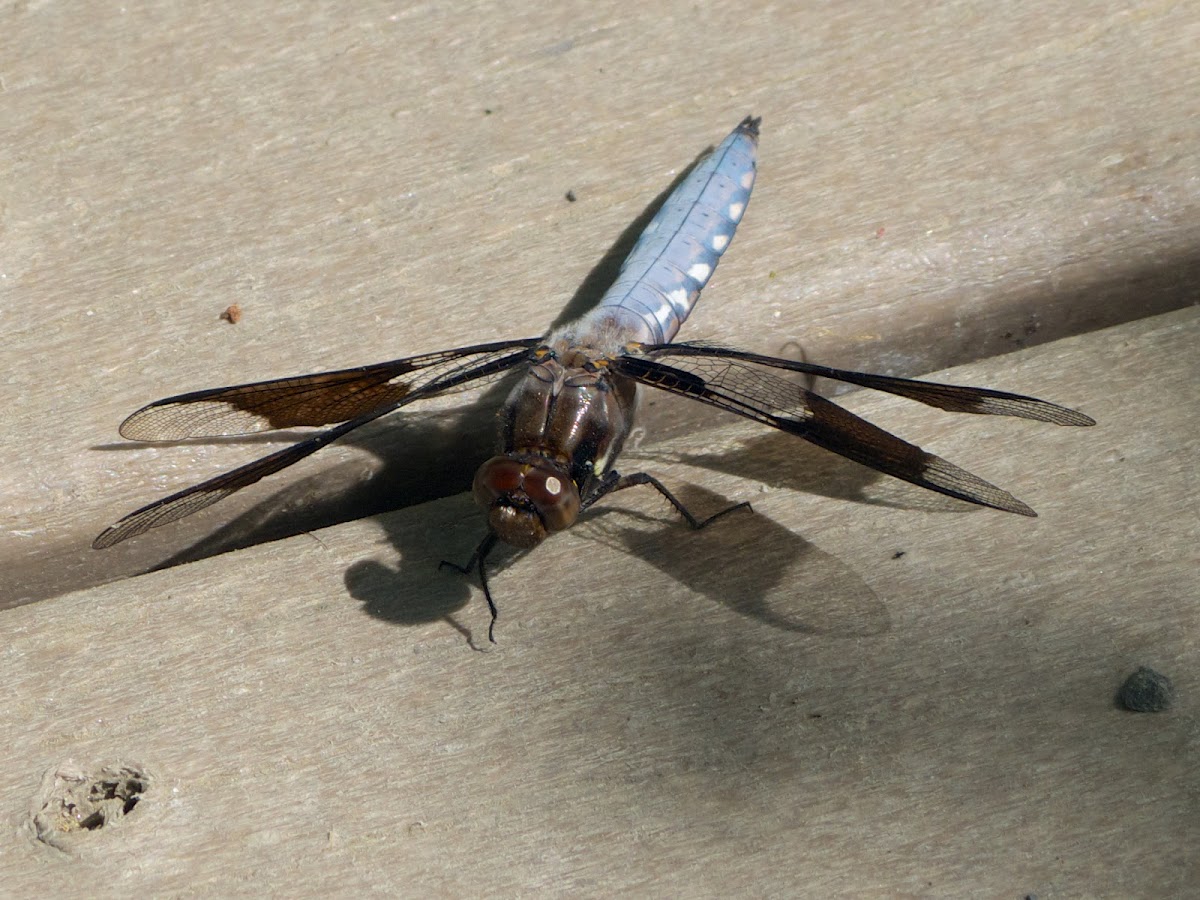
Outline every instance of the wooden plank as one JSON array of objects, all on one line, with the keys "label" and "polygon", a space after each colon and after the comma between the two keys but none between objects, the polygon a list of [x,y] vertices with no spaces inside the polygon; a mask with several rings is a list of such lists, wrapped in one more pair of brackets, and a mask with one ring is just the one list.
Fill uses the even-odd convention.
[{"label": "wooden plank", "polygon": [[[893,398],[853,395],[846,405],[1011,489],[1042,513],[1036,521],[977,509],[896,484],[741,422],[629,454],[703,507],[751,498],[756,509],[697,535],[668,519],[654,496],[628,494],[493,577],[503,616],[494,652],[472,653],[467,637],[486,634],[486,613],[476,587],[435,565],[468,554],[481,522],[461,496],[5,612],[0,810],[11,827],[0,853],[4,884],[13,895],[65,894],[84,879],[103,895],[226,895],[286,884],[288,894],[797,896],[1181,896],[1189,887],[1196,805],[1192,740],[1197,713],[1197,361],[1200,315],[1191,309],[944,372],[945,379],[1038,393],[1096,416],[1094,430],[943,414]],[[132,813],[100,828],[57,835],[58,850],[32,838],[29,817],[44,773],[94,773],[107,765],[145,772],[150,784]],[[1176,708],[1159,716],[1125,713],[1113,705],[1120,679],[1143,663],[1168,673],[1180,689]]]}]

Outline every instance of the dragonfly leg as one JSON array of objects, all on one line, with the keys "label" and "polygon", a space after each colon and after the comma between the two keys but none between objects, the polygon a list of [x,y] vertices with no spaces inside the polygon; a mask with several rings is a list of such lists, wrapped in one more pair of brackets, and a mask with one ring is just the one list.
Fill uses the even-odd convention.
[{"label": "dragonfly leg", "polygon": [[495,546],[497,539],[495,533],[489,532],[476,548],[465,566],[446,560],[440,561],[439,568],[450,567],[465,575],[469,575],[473,568],[477,568],[486,601],[488,605],[491,617],[489,628],[489,641],[493,644],[497,643],[494,636],[495,625],[498,617],[498,609],[491,594],[488,583],[485,562],[487,556]]},{"label": "dragonfly leg", "polygon": [[639,485],[649,485],[659,492],[688,523],[691,528],[698,530],[706,527],[717,519],[739,509],[752,509],[750,502],[737,503],[702,520],[689,511],[683,503],[656,478],[645,472],[622,476],[610,470],[604,477],[593,493],[583,503],[581,508],[586,509],[603,497],[616,491]]}]

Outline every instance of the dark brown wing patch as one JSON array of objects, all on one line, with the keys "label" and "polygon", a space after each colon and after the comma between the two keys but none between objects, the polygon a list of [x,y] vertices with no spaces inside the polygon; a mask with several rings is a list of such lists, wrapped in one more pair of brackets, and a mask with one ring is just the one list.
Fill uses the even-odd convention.
[{"label": "dark brown wing patch", "polygon": [[490,356],[538,344],[537,338],[464,347],[367,366],[193,392],[155,401],[129,416],[119,428],[122,437],[140,441],[168,441],[259,432],[301,426],[324,426],[354,419],[381,407],[398,404],[411,394],[453,374],[458,369],[480,364]]}]

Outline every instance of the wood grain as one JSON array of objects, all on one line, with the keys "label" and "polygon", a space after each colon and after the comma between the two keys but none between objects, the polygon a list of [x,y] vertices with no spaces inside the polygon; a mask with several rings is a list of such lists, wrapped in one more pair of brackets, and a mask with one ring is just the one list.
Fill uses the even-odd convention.
[{"label": "wood grain", "polygon": [[[1193,303],[1200,282],[1199,17],[1191,4],[1034,3],[672,4],[651,10],[614,3],[447,5],[253,3],[222,7],[166,1],[139,5],[15,3],[0,14],[0,314],[6,367],[0,417],[0,604],[4,622],[2,882],[14,894],[78,892],[225,895],[267,885],[295,893],[873,896],[1174,896],[1186,890],[1195,839],[1196,313],[1138,320]],[[646,403],[638,462],[702,508],[750,498],[757,513],[712,534],[687,535],[652,497],[632,497],[497,574],[501,650],[471,653],[487,614],[471,585],[435,570],[440,558],[466,559],[481,527],[464,490],[491,440],[490,396],[464,419],[445,407],[323,451],[290,477],[173,530],[98,555],[89,541],[125,511],[273,449],[265,439],[166,448],[118,444],[116,424],[141,404],[182,391],[360,364],[538,331],[597,297],[654,196],[746,113],[763,115],[762,166],[745,222],[683,336],[906,376],[985,359],[952,377],[1078,406],[1102,423],[1091,431],[946,415],[901,401],[854,398],[851,407],[1013,492],[1040,512],[1038,521],[971,510],[889,483],[788,440],[669,401]],[[68,835],[74,863],[24,831],[41,784],[129,762],[154,775],[146,798],[118,824]],[[1145,663],[1174,678],[1178,707],[1155,717],[1117,712],[1112,699],[1124,675]],[[107,581],[235,547],[250,549],[111,584]],[[245,312],[236,329],[218,318],[234,302]]]}]

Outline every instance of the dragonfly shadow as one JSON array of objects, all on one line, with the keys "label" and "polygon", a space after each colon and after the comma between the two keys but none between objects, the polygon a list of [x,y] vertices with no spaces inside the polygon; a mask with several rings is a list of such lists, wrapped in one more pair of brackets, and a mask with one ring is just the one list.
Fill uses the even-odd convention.
[{"label": "dragonfly shadow", "polygon": [[[477,627],[486,620],[486,606],[479,589],[475,572],[463,573],[439,564],[444,560],[456,565],[465,564],[483,532],[482,523],[473,504],[464,496],[462,504],[446,504],[429,508],[430,515],[425,527],[415,530],[400,517],[382,519],[389,543],[400,552],[400,560],[395,566],[368,559],[351,565],[344,574],[347,592],[362,604],[363,611],[375,618],[400,625],[422,625],[441,620],[447,621],[478,649],[486,640],[486,625],[482,638],[455,616],[472,602],[479,606],[479,614],[468,616]],[[523,551],[499,545],[488,558],[488,574],[498,573],[524,555]]]},{"label": "dragonfly shadow", "polygon": [[626,468],[632,460],[683,464],[739,477],[777,489],[783,489],[861,504],[910,510],[969,513],[980,509],[972,505],[911,486],[791,436],[775,431],[765,431],[742,441],[739,449],[716,452],[657,452],[652,449],[641,449],[627,456]]},{"label": "dragonfly shadow", "polygon": [[[341,443],[363,449],[366,453],[295,480],[154,567],[161,569],[264,543],[463,492],[469,488],[475,468],[490,455],[494,439],[491,414],[473,404],[469,409],[446,413],[421,413],[405,415],[402,420],[368,425],[343,439]],[[203,528],[210,519],[222,515],[219,510],[200,514],[194,526],[186,520],[179,528]]]},{"label": "dragonfly shadow", "polygon": [[[662,518],[635,511],[609,508],[594,512],[588,533],[608,545],[646,561],[678,583],[734,611],[776,629],[807,634],[857,638],[889,631],[890,619],[885,606],[853,570],[793,532],[751,510],[736,510],[697,531],[677,521],[672,527],[662,524]],[[732,506],[729,500],[703,488],[687,485],[675,493],[688,509],[701,518]]]}]

